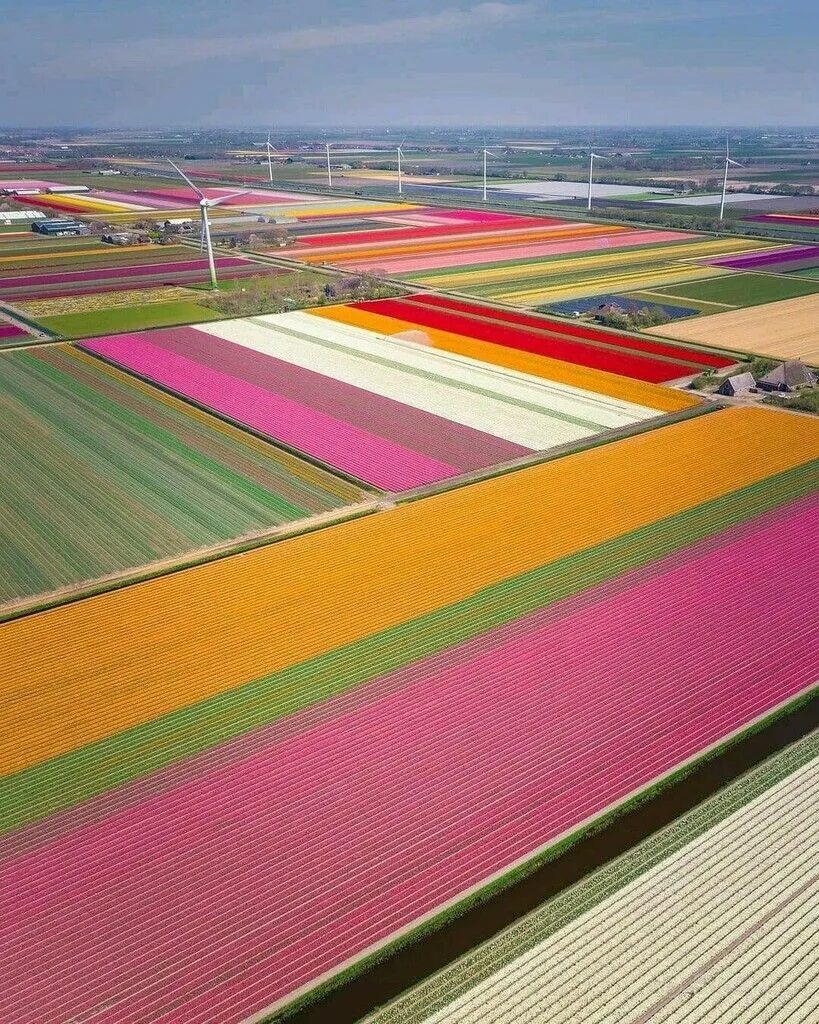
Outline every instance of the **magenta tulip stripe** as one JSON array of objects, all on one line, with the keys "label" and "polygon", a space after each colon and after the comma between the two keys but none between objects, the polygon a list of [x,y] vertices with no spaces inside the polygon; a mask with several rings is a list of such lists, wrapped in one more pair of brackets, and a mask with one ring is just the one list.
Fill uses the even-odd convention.
[{"label": "magenta tulip stripe", "polygon": [[[170,279],[175,275],[207,270],[207,261],[202,258],[158,264],[157,262],[121,267],[111,267],[21,276],[0,277],[0,294],[8,290],[20,290],[37,287],[46,288],[52,285],[71,284],[82,282],[93,282],[99,279],[111,280],[136,278],[161,275]],[[254,267],[258,273],[258,265],[235,257],[217,257],[215,263],[218,268]]]},{"label": "magenta tulip stripe", "polygon": [[790,248],[778,249],[742,256],[735,256],[707,261],[713,265],[735,270],[765,270],[788,271],[796,269],[803,269],[819,265],[819,246],[811,245],[803,245]]},{"label": "magenta tulip stripe", "polygon": [[0,315],[0,349],[19,345],[29,341],[36,340],[25,329],[15,324],[7,322]]},{"label": "magenta tulip stripe", "polygon": [[510,461],[535,451],[586,437],[605,429],[656,415],[655,411],[630,404],[608,401],[466,359],[451,357],[398,339],[383,344],[377,335],[303,314],[289,314],[246,321],[230,321],[209,331],[191,327],[105,337],[81,343],[88,350],[371,486],[388,491],[400,491]]},{"label": "magenta tulip stripe", "polygon": [[[0,1018],[5,1024],[169,1022],[234,1024],[287,1004],[296,994],[387,941],[396,933],[532,857],[598,815],[813,685],[818,647],[816,614],[804,597],[819,587],[818,497],[812,493],[581,592],[525,614],[199,757],[154,773],[117,804],[106,794],[54,819],[10,835],[0,848],[0,889],[5,910],[0,927]],[[742,567],[732,578],[731,601],[725,601],[725,566]]]},{"label": "magenta tulip stripe", "polygon": [[[528,449],[406,405],[251,349],[219,339],[198,330],[181,328],[176,330],[154,331],[144,337],[152,344],[214,371],[258,387],[346,424],[412,450],[423,447],[423,451],[452,470],[467,471],[484,467],[488,461],[499,462],[524,454]],[[116,358],[116,346],[107,350]]]},{"label": "magenta tulip stripe", "polygon": [[[219,369],[214,369],[153,343],[152,334],[119,336],[86,342],[85,348],[201,404],[303,452],[358,479],[387,490],[401,490],[457,475],[456,467],[346,422],[341,417],[327,414]],[[441,425],[428,422],[429,436],[432,440]]]}]

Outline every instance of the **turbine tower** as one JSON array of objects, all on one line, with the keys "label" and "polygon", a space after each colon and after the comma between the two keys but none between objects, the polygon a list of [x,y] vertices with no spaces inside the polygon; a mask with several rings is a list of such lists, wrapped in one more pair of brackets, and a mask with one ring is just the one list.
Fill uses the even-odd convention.
[{"label": "turbine tower", "polygon": [[483,187],[482,196],[483,202],[487,202],[488,198],[487,179],[487,162],[488,156],[492,149],[500,148],[498,147],[488,147],[484,143],[483,152]]},{"label": "turbine tower", "polygon": [[608,159],[605,157],[590,151],[589,171],[588,188],[587,210],[592,210],[592,193],[593,177],[594,159]]},{"label": "turbine tower", "polygon": [[727,186],[728,180],[729,166],[743,167],[744,165],[730,158],[729,153],[729,144],[727,136],[726,138],[726,148],[724,172],[719,215],[719,221],[722,222],[724,218],[724,210],[726,199]]},{"label": "turbine tower", "polygon": [[207,211],[231,198],[246,194],[250,191],[246,189],[230,193],[211,199],[207,198],[204,194],[184,173],[171,159],[167,158],[172,167],[198,196],[201,220],[200,251],[202,246],[206,246],[211,287],[216,290],[218,286],[208,215]]},{"label": "turbine tower", "polygon": [[398,175],[398,194],[403,195],[402,168],[402,148],[406,138],[397,146],[398,167],[397,165]]},{"label": "turbine tower", "polygon": [[270,137],[270,132],[268,132],[266,146],[269,175],[269,181],[273,183],[272,162],[272,157],[271,155],[274,148],[271,144]]},{"label": "turbine tower", "polygon": [[328,141],[325,146],[326,150],[326,163],[327,169],[328,187],[332,189],[332,177],[330,155],[330,144]]}]

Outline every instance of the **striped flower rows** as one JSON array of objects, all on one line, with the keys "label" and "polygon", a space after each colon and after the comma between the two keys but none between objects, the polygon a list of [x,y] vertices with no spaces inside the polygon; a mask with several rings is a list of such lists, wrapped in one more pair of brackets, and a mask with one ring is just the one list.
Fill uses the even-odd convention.
[{"label": "striped flower rows", "polygon": [[[663,286],[709,279],[735,265],[729,261],[746,253],[764,257],[768,250],[775,252],[778,245],[747,239],[705,239],[694,234],[664,230],[636,229],[621,225],[570,222],[557,218],[494,214],[492,220],[479,220],[469,211],[436,211],[443,219],[433,219],[424,211],[415,211],[390,226],[358,225],[356,229],[300,235],[291,255],[304,262],[401,277],[420,284],[530,308],[578,298],[650,288],[662,292]],[[714,265],[700,265],[698,258]]]},{"label": "striped flower rows", "polygon": [[123,335],[84,342],[85,348],[300,451],[359,480],[390,491],[400,491],[582,439],[656,415],[656,409],[487,364],[462,355],[442,353],[404,338],[387,337],[356,326],[298,312],[135,335]]},{"label": "striped flower rows", "polygon": [[[707,369],[726,367],[735,360],[710,352],[605,330],[584,324],[572,324],[540,316],[510,311],[427,293],[416,293],[405,298],[378,300],[353,304],[352,310],[393,318],[417,329],[452,332],[483,341],[646,382],[658,383],[686,377]],[[332,307],[320,315],[344,320],[348,317],[344,308]]]},{"label": "striped flower rows", "polygon": [[0,434],[0,610],[110,576],[359,501],[364,495],[356,488],[209,417],[66,345],[49,346],[0,354],[0,384],[5,428]]},{"label": "striped flower rows", "polygon": [[[779,1009],[789,1021],[814,1022],[819,1006],[814,983],[819,944],[816,922],[819,905],[815,880],[819,862],[819,819],[815,812],[819,789],[819,764],[815,736],[799,745],[812,749],[814,757],[709,830],[696,837],[562,929],[533,944],[526,939],[550,913],[547,906],[471,956],[473,974],[483,978],[435,1012],[426,1013],[423,1006],[440,1002],[456,978],[463,989],[470,968],[455,969],[373,1019],[381,1021],[492,1024],[547,1020],[556,1024],[576,1020],[579,1009],[590,1024],[615,1020],[630,1024],[649,1019],[675,1024],[692,1021],[775,1021]],[[784,755],[763,770],[775,774]]]},{"label": "striped flower rows", "polygon": [[[279,1005],[452,901],[457,901],[750,722],[803,693],[814,680],[816,622],[806,595],[817,587],[817,426],[809,419],[738,408],[717,412],[295,539],[11,623],[0,634],[0,654],[14,668],[0,697],[8,740],[0,740],[1,885],[8,911],[0,928],[0,1017],[9,1024],[41,1020],[236,1022]],[[727,565],[742,565],[726,603],[723,582]]]},{"label": "striped flower rows", "polygon": [[[147,253],[145,262],[128,266],[109,265],[92,268],[32,274],[0,275],[0,298],[10,302],[64,295],[71,295],[127,288],[133,289],[135,285],[192,284],[208,280],[208,260],[196,258],[169,262],[152,260],[153,253]],[[259,266],[251,261],[235,257],[217,257],[215,261],[223,278],[259,275]]]},{"label": "striped flower rows", "polygon": [[546,901],[493,938],[474,948],[417,986],[367,1017],[368,1024],[419,1024],[455,1002],[517,958],[543,944],[562,930],[574,927],[582,915],[590,915],[606,900],[616,896],[643,876],[758,798],[766,796],[772,788],[819,757],[819,731],[814,730],[726,785],[658,831],[651,834],[619,856],[587,874],[574,884]]}]

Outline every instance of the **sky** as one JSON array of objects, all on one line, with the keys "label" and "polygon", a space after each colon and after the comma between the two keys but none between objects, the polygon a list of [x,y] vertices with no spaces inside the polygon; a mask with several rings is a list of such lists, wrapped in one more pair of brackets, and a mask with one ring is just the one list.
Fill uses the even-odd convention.
[{"label": "sky", "polygon": [[18,125],[255,127],[259,126],[408,124],[413,125],[807,125],[819,122],[819,4],[814,0],[597,0],[484,2],[349,0],[187,0],[0,0],[3,45],[0,63],[0,124]]}]

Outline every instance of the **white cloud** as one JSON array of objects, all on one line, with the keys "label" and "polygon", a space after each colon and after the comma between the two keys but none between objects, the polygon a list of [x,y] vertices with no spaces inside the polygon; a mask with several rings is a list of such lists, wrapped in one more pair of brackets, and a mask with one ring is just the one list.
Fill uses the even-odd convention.
[{"label": "white cloud", "polygon": [[259,32],[234,37],[170,39],[166,38],[130,39],[127,48],[118,48],[109,55],[96,52],[84,59],[74,51],[70,63],[58,58],[42,63],[35,69],[41,74],[76,79],[96,78],[129,70],[144,72],[206,61],[252,57],[256,58],[273,57],[278,53],[319,50],[354,45],[399,44],[431,37],[444,32],[478,30],[520,19],[531,11],[533,5],[528,2],[484,2],[468,8],[445,8],[434,13],[367,23],[308,27],[275,33]]}]

